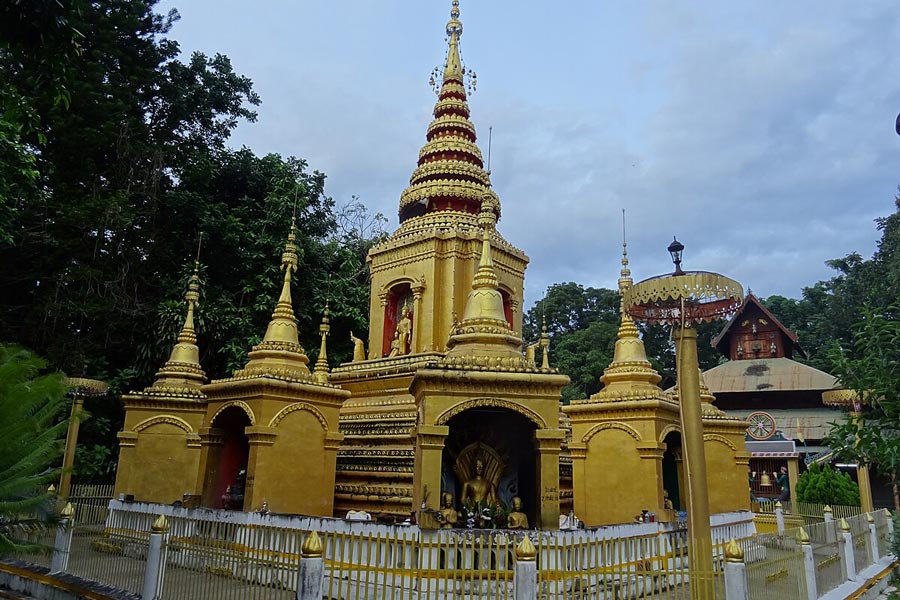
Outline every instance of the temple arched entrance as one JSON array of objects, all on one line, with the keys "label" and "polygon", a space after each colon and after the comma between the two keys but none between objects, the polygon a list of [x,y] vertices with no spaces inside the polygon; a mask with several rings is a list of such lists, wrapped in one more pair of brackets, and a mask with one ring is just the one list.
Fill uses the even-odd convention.
[{"label": "temple arched entrance", "polygon": [[[447,420],[448,431],[442,455],[441,491],[453,494],[456,506],[462,509],[467,503],[471,505],[476,496],[484,495],[488,501],[493,500],[508,511],[514,497],[520,497],[530,524],[537,524],[540,507],[537,464],[535,458],[535,432],[537,425],[531,420],[519,413],[509,409],[496,407],[474,407],[463,411]],[[479,462],[483,483],[475,483]]]},{"label": "temple arched entrance", "polygon": [[683,492],[684,488],[682,449],[682,439],[679,431],[670,431],[662,440],[667,446],[662,458],[663,488],[676,511],[686,509]]},{"label": "temple arched entrance", "polygon": [[210,453],[209,465],[204,482],[204,504],[216,508],[230,508],[238,510],[243,509],[243,504],[249,454],[249,441],[244,429],[252,424],[249,416],[240,406],[229,406],[216,415],[211,425],[215,432],[218,443],[215,451]]}]

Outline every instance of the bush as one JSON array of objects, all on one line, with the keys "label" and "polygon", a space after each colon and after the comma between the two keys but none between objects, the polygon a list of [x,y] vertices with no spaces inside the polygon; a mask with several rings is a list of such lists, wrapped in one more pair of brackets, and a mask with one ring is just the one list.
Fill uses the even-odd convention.
[{"label": "bush", "polygon": [[837,471],[826,465],[824,468],[812,463],[807,471],[800,476],[796,486],[797,500],[801,502],[833,505],[860,506],[859,489],[848,474]]}]

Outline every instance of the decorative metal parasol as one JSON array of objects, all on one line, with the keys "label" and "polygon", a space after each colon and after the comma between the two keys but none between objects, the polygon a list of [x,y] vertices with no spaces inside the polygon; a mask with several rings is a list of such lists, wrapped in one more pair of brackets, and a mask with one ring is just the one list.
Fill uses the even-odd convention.
[{"label": "decorative metal parasol", "polygon": [[69,389],[69,394],[78,397],[92,397],[105,395],[108,391],[109,387],[107,383],[103,381],[84,377],[68,377],[64,380]]}]

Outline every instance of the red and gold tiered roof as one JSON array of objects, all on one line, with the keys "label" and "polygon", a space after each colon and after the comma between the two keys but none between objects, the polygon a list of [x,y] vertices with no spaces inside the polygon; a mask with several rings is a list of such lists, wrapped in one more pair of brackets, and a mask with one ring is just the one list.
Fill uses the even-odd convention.
[{"label": "red and gold tiered roof", "polygon": [[449,46],[441,84],[433,114],[434,118],[427,130],[427,142],[419,151],[418,165],[410,179],[410,185],[401,193],[399,217],[401,223],[412,217],[432,212],[451,210],[478,214],[484,200],[488,201],[498,218],[500,214],[500,200],[490,188],[489,172],[485,171],[483,157],[476,143],[475,127],[469,119],[470,114],[466,92],[466,72],[460,59],[459,42],[463,29],[457,0],[453,0],[450,19],[446,28]]}]

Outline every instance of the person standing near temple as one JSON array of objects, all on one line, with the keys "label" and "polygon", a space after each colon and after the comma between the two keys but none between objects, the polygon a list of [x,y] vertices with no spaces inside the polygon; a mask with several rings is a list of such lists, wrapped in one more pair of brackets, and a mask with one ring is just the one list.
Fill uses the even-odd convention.
[{"label": "person standing near temple", "polygon": [[780,473],[776,480],[777,485],[780,486],[781,490],[779,501],[786,501],[790,500],[790,492],[789,479],[787,467],[783,466],[780,469]]}]

